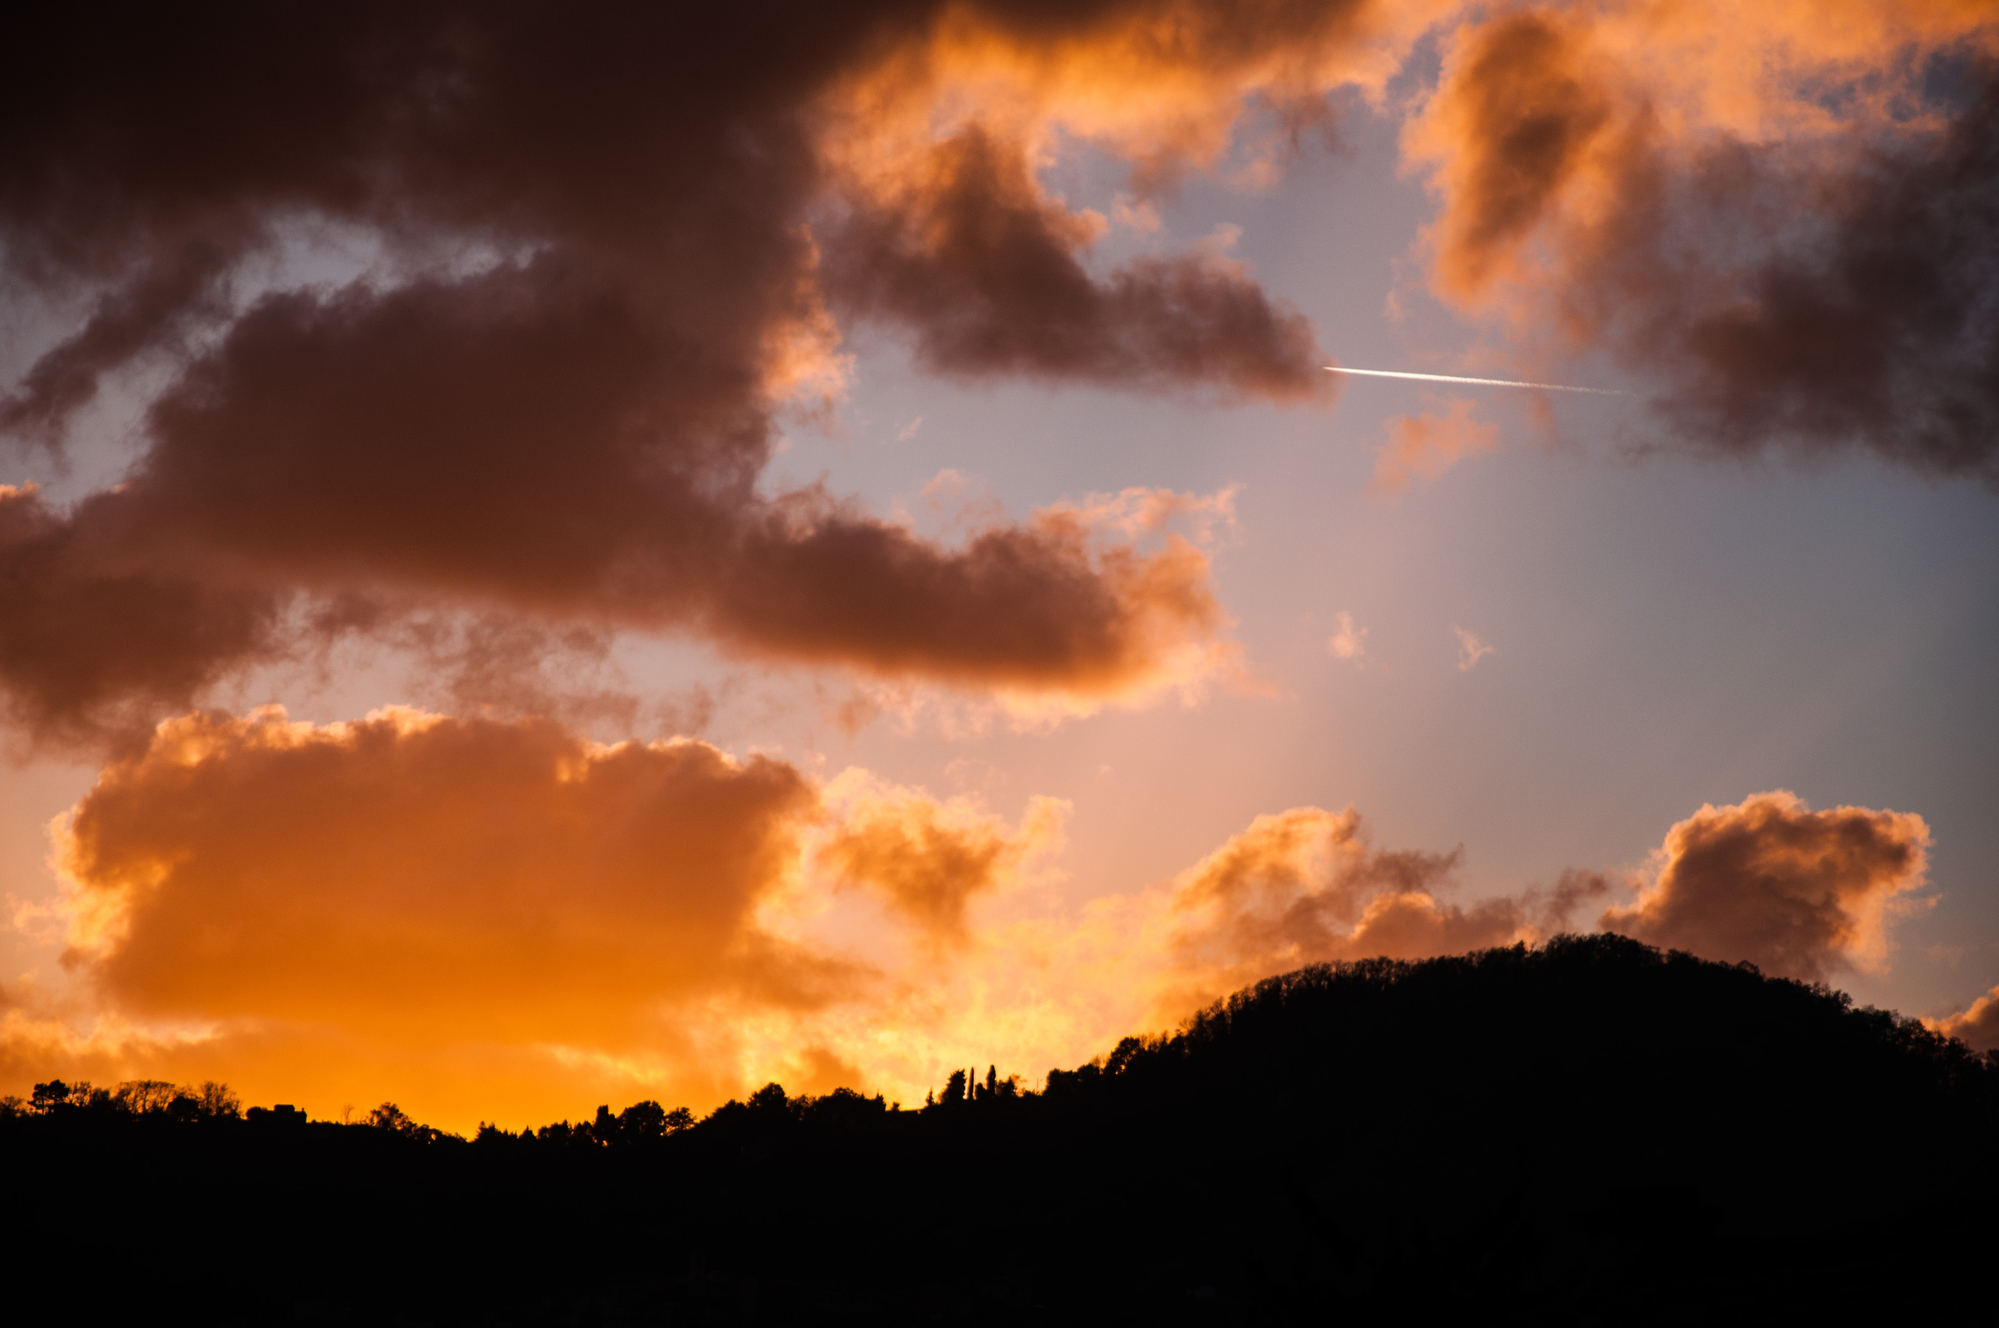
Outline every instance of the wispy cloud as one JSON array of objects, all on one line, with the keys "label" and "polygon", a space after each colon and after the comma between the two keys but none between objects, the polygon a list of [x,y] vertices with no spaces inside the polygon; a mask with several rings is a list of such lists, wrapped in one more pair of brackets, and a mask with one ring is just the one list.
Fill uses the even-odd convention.
[{"label": "wispy cloud", "polygon": [[1444,414],[1428,413],[1418,416],[1403,415],[1390,422],[1387,441],[1377,452],[1371,491],[1382,496],[1396,496],[1408,489],[1414,480],[1432,483],[1465,458],[1498,448],[1497,427],[1471,419],[1473,401],[1453,400]]},{"label": "wispy cloud", "polygon": [[1327,649],[1336,659],[1358,663],[1365,656],[1365,640],[1369,629],[1356,626],[1350,612],[1341,611],[1336,614],[1337,631],[1327,642]]},{"label": "wispy cloud", "polygon": [[1462,672],[1470,672],[1485,656],[1497,653],[1497,648],[1485,642],[1474,633],[1458,625],[1453,629],[1458,639],[1459,645],[1458,669]]}]

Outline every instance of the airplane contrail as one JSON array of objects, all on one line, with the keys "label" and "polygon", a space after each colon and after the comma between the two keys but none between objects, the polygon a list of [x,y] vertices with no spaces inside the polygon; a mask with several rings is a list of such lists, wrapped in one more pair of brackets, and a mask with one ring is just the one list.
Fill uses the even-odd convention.
[{"label": "airplane contrail", "polygon": [[1622,391],[1576,386],[1557,385],[1520,381],[1406,372],[1370,370],[1328,365],[1326,371],[1342,374],[1416,380],[1537,389],[1599,395],[1624,395]]}]

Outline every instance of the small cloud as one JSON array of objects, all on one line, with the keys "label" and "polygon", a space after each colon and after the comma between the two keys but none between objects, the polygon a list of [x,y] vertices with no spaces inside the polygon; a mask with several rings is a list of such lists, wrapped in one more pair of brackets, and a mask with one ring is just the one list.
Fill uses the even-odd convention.
[{"label": "small cloud", "polygon": [[1458,669],[1462,672],[1467,672],[1474,668],[1484,656],[1497,653],[1496,647],[1484,642],[1474,633],[1462,627],[1453,627],[1459,642],[1459,652]]},{"label": "small cloud", "polygon": [[1158,232],[1162,224],[1156,209],[1148,202],[1132,200],[1129,196],[1120,193],[1113,202],[1112,221],[1144,235],[1150,235]]},{"label": "small cloud", "polygon": [[1999,1049],[1999,987],[1994,987],[1974,1001],[1968,1009],[1939,1020],[1924,1020],[1932,1030],[1964,1042],[1975,1050]]},{"label": "small cloud", "polygon": [[983,478],[966,474],[951,467],[939,471],[920,491],[923,506],[933,521],[941,523],[942,530],[976,530],[1003,525],[1006,517],[1004,505]]},{"label": "small cloud", "polygon": [[924,417],[918,416],[913,419],[898,432],[897,441],[907,441],[915,437],[924,421]]},{"label": "small cloud", "polygon": [[1955,970],[1968,952],[1968,947],[1959,945],[1936,944],[1927,947],[1925,953],[1934,962],[1941,963]]},{"label": "small cloud", "polygon": [[1337,632],[1326,642],[1329,651],[1337,660],[1359,662],[1365,654],[1364,641],[1369,629],[1355,626],[1351,613],[1342,611],[1336,614]]},{"label": "small cloud", "polygon": [[1497,427],[1471,419],[1472,400],[1453,400],[1444,414],[1399,417],[1389,424],[1389,440],[1377,452],[1370,492],[1391,498],[1407,490],[1414,479],[1432,483],[1463,459],[1498,447]]},{"label": "small cloud", "polygon": [[1243,228],[1236,223],[1224,222],[1217,224],[1209,234],[1195,244],[1194,248],[1212,259],[1222,258],[1235,248],[1243,232]]},{"label": "small cloud", "polygon": [[962,496],[975,485],[976,480],[953,468],[947,468],[941,470],[925,484],[921,492],[922,496],[935,502]]}]

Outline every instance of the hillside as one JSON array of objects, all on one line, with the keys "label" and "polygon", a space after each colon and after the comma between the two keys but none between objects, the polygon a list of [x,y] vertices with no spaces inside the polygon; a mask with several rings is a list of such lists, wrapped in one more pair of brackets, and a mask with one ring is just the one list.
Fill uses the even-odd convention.
[{"label": "hillside", "polygon": [[1602,935],[1443,959],[1311,967],[1240,991],[1168,1039],[1128,1039],[1109,1055],[1020,1092],[994,1071],[966,1092],[961,1074],[934,1105],[902,1112],[854,1092],[793,1099],[774,1085],[697,1123],[648,1103],[522,1138],[491,1129],[466,1142],[387,1115],[377,1127],[122,1109],[105,1096],[0,1119],[0,1147],[22,1223],[16,1254],[102,1308],[198,1302],[218,1322],[637,1323],[1313,1322],[1423,1310],[1520,1322],[1666,1322],[1730,1311],[1783,1320],[1878,1302],[1901,1313],[1975,1274],[1990,1243],[1999,1062],[1831,992]]}]

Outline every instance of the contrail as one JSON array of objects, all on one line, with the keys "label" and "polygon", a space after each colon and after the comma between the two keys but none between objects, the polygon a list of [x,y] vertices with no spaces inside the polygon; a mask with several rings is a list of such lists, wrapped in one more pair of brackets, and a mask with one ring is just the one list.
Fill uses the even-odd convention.
[{"label": "contrail", "polygon": [[1625,395],[1621,391],[1606,389],[1460,376],[1360,369],[1328,365],[1326,371],[1342,374],[1467,384],[1525,388],[1599,395]]}]

